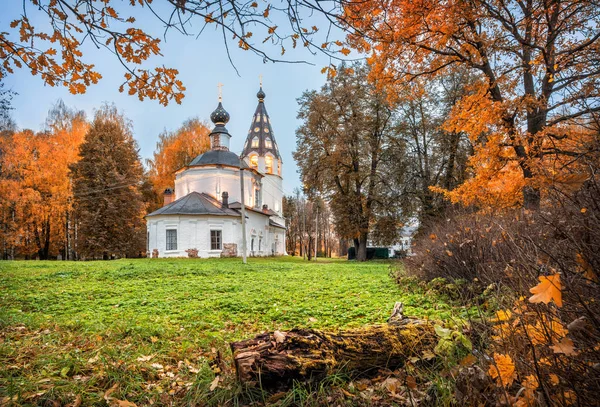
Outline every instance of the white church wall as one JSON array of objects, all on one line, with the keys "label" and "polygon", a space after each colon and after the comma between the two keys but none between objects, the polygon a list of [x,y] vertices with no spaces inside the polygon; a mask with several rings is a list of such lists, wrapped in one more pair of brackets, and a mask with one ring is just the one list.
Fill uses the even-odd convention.
[{"label": "white church wall", "polygon": [[[237,241],[237,234],[236,232],[239,227],[239,220],[233,217],[223,216],[157,216],[148,220],[149,246],[150,252],[157,248],[160,257],[188,257],[187,249],[197,249],[199,257],[220,257],[221,250],[211,250],[210,234],[211,230],[221,230],[222,243],[228,243]],[[176,250],[167,250],[167,230],[177,230],[177,246]]]},{"label": "white church wall", "polygon": [[[241,193],[239,173],[239,169],[210,167],[202,166],[204,167],[191,168],[177,174],[175,182],[175,200],[183,197],[194,191],[206,193],[216,198],[220,201],[222,192],[228,191],[229,197],[229,202],[240,202]],[[250,171],[244,171],[244,179],[245,201],[246,205],[254,206],[254,185],[253,181],[261,177]]]},{"label": "white church wall", "polygon": [[266,175],[263,179],[262,183],[263,187],[263,204],[267,204],[269,208],[282,215],[282,207],[283,191],[282,178],[278,176],[274,175]]}]

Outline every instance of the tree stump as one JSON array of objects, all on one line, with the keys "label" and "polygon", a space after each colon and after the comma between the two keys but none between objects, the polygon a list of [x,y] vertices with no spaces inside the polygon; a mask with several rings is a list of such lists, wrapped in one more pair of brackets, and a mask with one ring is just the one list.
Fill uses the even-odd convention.
[{"label": "tree stump", "polygon": [[234,363],[239,381],[248,385],[260,383],[263,388],[284,387],[288,386],[294,381],[319,380],[336,371],[357,372],[366,372],[372,369],[386,367],[392,369],[402,366],[407,359],[420,356],[425,349],[430,351],[435,347],[437,340],[433,325],[429,322],[402,316],[402,303],[396,303],[394,311],[387,324],[370,326],[364,328],[334,332],[324,332],[312,329],[293,329],[287,332],[278,331],[263,333],[251,339],[231,343]]}]

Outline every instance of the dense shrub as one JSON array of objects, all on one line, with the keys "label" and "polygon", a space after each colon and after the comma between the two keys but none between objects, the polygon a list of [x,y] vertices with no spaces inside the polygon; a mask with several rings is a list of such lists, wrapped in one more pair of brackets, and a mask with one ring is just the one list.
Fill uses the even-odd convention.
[{"label": "dense shrub", "polygon": [[430,281],[443,278],[449,281],[467,281],[472,283],[463,292],[465,302],[471,303],[476,295],[483,314],[491,317],[472,325],[472,333],[485,339],[473,343],[485,344],[478,351],[478,362],[460,374],[457,386],[461,388],[461,380],[468,382],[474,380],[484,371],[488,380],[480,380],[485,389],[460,393],[461,403],[470,405],[479,403],[527,406],[542,405],[597,405],[600,392],[600,187],[597,177],[592,176],[576,193],[568,193],[558,190],[551,190],[542,209],[536,212],[517,211],[488,214],[477,212],[456,214],[434,227],[417,241],[415,249],[417,255],[406,262],[410,271]]}]

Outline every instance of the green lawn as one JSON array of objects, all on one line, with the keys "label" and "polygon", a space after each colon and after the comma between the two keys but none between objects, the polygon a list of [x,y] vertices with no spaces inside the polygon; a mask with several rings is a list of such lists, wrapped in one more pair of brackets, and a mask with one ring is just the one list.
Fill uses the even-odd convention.
[{"label": "green lawn", "polygon": [[[284,330],[294,327],[308,327],[333,329],[385,322],[396,300],[405,303],[405,314],[443,320],[460,311],[441,300],[424,294],[417,284],[400,287],[389,276],[389,262],[358,263],[339,260],[322,260],[310,263],[297,258],[251,259],[244,267],[239,259],[151,259],[96,262],[0,262],[0,367],[0,403],[33,404],[57,400],[62,403],[73,402],[80,393],[84,405],[107,405],[102,397],[107,390],[118,384],[111,396],[134,401],[139,404],[187,404],[205,399],[219,404],[232,394],[233,378],[227,386],[231,372],[227,372],[228,342],[253,336],[265,330]],[[214,392],[207,389],[216,374],[223,376],[223,382]],[[217,352],[222,354],[225,362],[218,366]]]}]

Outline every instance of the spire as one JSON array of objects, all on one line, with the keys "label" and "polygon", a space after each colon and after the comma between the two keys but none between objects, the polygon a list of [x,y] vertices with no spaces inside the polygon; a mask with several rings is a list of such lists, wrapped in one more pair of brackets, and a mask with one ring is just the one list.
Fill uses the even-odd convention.
[{"label": "spire", "polygon": [[242,154],[243,157],[247,157],[254,153],[259,156],[265,156],[268,152],[276,159],[280,159],[278,148],[271,125],[270,118],[267,112],[264,102],[266,95],[262,88],[262,74],[260,77],[260,88],[257,94],[258,102],[247,137]]}]

